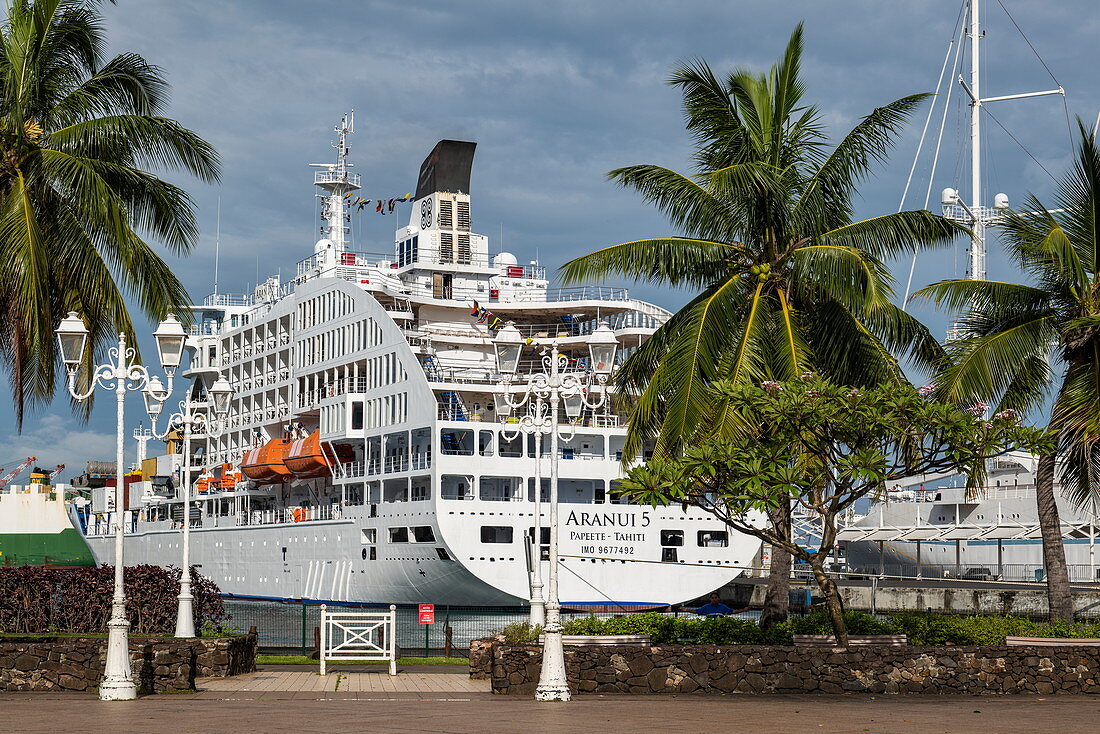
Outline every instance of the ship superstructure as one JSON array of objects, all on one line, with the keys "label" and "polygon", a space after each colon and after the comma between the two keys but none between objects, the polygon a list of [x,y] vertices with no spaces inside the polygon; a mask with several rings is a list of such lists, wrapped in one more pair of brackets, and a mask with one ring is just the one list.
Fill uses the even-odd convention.
[{"label": "ship superstructure", "polygon": [[[516,415],[504,417],[495,408],[504,388],[497,373],[492,338],[503,323],[513,322],[528,342],[520,373],[540,369],[542,354],[552,342],[581,370],[586,366],[589,337],[601,323],[613,329],[623,356],[643,343],[671,314],[612,287],[554,288],[540,263],[521,264],[510,252],[490,253],[489,238],[474,231],[469,189],[475,143],[440,140],[423,163],[406,225],[396,231],[392,255],[357,251],[351,243],[349,206],[363,182],[348,162],[352,117],[337,126],[336,163],[319,165],[313,179],[321,194],[321,237],[287,283],[272,277],[249,294],[215,293],[193,308],[194,324],[189,341],[191,394],[197,398],[221,375],[235,388],[223,429],[206,440],[193,440],[191,457],[173,457],[134,487],[126,515],[129,561],[178,565],[181,522],[192,522],[192,560],[227,593],[256,597],[391,603],[518,604],[528,600],[530,565],[545,554],[550,493],[548,446],[536,457],[534,439],[517,431]],[[613,494],[627,431],[611,402],[573,421],[574,438],[559,449],[563,603],[591,605],[666,604],[692,599],[728,582],[750,564],[760,545],[698,510],[629,505]],[[89,539],[99,558],[110,560],[106,537],[114,512],[105,496],[89,518]],[[198,495],[189,520],[183,519],[179,465],[189,461]],[[536,522],[535,493],[540,492],[542,520]]]}]

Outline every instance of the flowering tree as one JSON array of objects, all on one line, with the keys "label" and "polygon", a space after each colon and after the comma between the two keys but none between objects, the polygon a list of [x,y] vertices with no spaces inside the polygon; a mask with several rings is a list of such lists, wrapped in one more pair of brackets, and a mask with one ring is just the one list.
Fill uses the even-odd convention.
[{"label": "flowering tree", "polygon": [[[848,638],[836,585],[825,571],[825,560],[836,539],[836,518],[862,498],[883,493],[888,483],[921,473],[963,471],[975,487],[983,481],[985,460],[1011,450],[1041,451],[1050,448],[1045,432],[1020,425],[1020,414],[1007,409],[986,420],[984,404],[966,410],[935,400],[932,387],[917,389],[905,382],[862,390],[838,386],[807,373],[800,379],[784,382],[762,382],[760,386],[723,384],[715,389],[737,414],[745,430],[730,439],[706,441],[669,460],[656,459],[630,470],[620,492],[637,502],[658,505],[680,504],[701,507],[738,532],[747,533],[783,549],[809,565],[825,599],[838,643],[847,646]],[[763,515],[792,501],[819,517],[822,529],[818,550],[812,551],[775,532]]]}]

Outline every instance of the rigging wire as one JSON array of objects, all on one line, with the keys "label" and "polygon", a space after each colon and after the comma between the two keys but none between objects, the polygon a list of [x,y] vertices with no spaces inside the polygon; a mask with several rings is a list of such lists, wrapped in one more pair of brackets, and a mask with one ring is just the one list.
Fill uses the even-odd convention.
[{"label": "rigging wire", "polygon": [[985,107],[983,105],[982,111],[1000,127],[1036,164],[1057,184],[1059,180],[1038,160],[1022,142],[1011,133],[1005,125],[1001,123],[997,117]]},{"label": "rigging wire", "polygon": [[[924,202],[923,209],[927,210],[930,202],[930,197],[942,144],[943,133],[950,106],[951,97],[954,85],[949,81],[943,107],[942,115]],[[954,32],[948,46],[947,56],[950,56],[951,48],[958,39],[959,43],[955,47],[955,55],[949,80],[954,78],[959,61],[961,52],[964,45],[959,34],[966,3],[962,3]],[[903,311],[907,308],[914,274],[918,250],[914,247],[904,295],[901,306]],[[939,97],[939,82],[936,89],[937,95],[933,100],[932,109]],[[929,112],[929,119],[931,118],[932,108]],[[944,73],[941,68],[941,81]],[[914,173],[911,168],[910,177]],[[904,203],[905,194],[901,199]],[[926,119],[925,130],[928,124]],[[914,167],[917,162],[914,158]],[[947,59],[945,56],[945,69]],[[906,192],[909,185],[907,181]],[[918,146],[918,156],[920,151]]]},{"label": "rigging wire", "polygon": [[[1029,38],[1015,19],[1002,0],[996,0],[1020,35],[1025,41],[1037,59],[1054,82],[1062,90],[1062,85],[1053,72],[1039,53]],[[1073,136],[1067,98],[1063,89],[1062,95],[1063,105],[1067,128],[1067,134],[1072,156],[1073,142]]]}]

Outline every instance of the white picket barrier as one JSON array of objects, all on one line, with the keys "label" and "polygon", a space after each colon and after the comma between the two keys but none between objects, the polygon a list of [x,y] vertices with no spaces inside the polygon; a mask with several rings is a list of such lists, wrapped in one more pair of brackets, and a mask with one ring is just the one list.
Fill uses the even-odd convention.
[{"label": "white picket barrier", "polygon": [[326,675],[326,661],[355,660],[374,660],[389,661],[389,675],[396,675],[396,606],[391,604],[388,612],[329,612],[326,605],[321,605],[321,635],[319,657],[321,675]]}]

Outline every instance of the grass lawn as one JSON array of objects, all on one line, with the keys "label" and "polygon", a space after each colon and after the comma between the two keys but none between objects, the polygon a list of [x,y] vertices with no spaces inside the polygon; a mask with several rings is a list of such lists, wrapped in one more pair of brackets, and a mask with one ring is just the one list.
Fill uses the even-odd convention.
[{"label": "grass lawn", "polygon": [[[319,660],[305,656],[280,655],[257,655],[257,665],[310,665],[315,666],[319,665]],[[464,658],[425,657],[401,657],[397,662],[402,665],[468,665],[468,660]],[[388,661],[368,660],[359,661],[355,660],[341,660],[335,661],[331,660],[327,662],[332,665],[353,664],[359,665],[366,664],[387,665]]]}]

